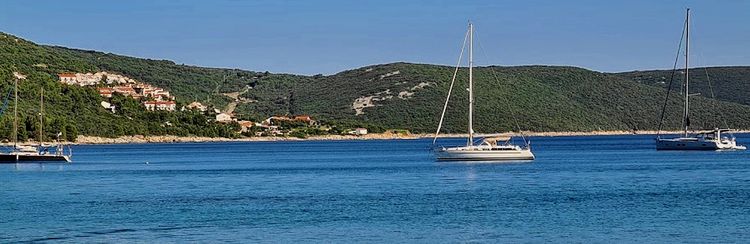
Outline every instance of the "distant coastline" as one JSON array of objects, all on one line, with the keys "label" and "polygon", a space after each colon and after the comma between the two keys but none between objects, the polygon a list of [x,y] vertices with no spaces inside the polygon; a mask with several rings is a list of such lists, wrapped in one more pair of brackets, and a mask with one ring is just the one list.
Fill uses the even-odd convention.
[{"label": "distant coastline", "polygon": [[[236,138],[213,137],[175,136],[124,136],[115,138],[111,138],[91,136],[78,136],[77,141],[68,144],[130,144],[153,143],[184,143],[207,142],[245,142],[268,141],[325,141],[348,140],[384,140],[433,138],[434,134],[404,134],[382,133],[373,133],[361,136],[347,135],[331,135],[311,136],[306,138],[288,137],[258,137]],[[614,135],[656,135],[657,131],[645,131],[601,131],[579,132],[524,132],[523,136],[538,137],[579,136]],[[460,133],[458,134],[440,134],[439,138],[460,138],[468,136]],[[682,131],[662,131],[661,134],[678,134]],[[500,135],[520,136],[520,133],[503,133]],[[750,133],[750,130],[739,130],[732,133]],[[477,137],[498,134],[476,134]]]},{"label": "distant coastline", "polygon": [[[306,138],[277,136],[236,138],[214,137],[178,136],[144,136],[140,135],[130,136],[124,136],[113,138],[78,135],[76,142],[65,142],[62,144],[78,145],[101,144],[136,144],[159,143],[190,143],[213,142],[262,142],[285,141],[330,141],[353,140],[411,140],[433,138],[434,134],[430,133],[424,134],[406,134],[384,133],[370,133],[370,134],[358,136],[352,135],[330,135],[310,136]],[[529,137],[549,137],[572,136],[639,135],[656,135],[658,131],[601,131],[579,132],[524,132],[523,135]],[[464,138],[468,135],[464,133],[451,133],[447,134],[440,134],[438,138]],[[480,137],[496,135],[511,136],[519,136],[522,134],[517,133],[481,134],[476,134],[475,137]],[[683,133],[680,131],[662,131],[661,134],[678,134]],[[23,145],[34,145],[38,142],[34,141],[18,142]],[[750,130],[737,130],[732,133],[750,133]],[[12,145],[6,142],[0,144],[6,146]]]}]

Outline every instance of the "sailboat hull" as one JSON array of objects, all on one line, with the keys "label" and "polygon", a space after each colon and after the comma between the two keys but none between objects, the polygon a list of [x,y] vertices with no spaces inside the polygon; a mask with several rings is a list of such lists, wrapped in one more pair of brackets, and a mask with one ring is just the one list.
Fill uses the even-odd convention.
[{"label": "sailboat hull", "polygon": [[48,155],[30,154],[0,154],[0,163],[12,163],[45,162],[71,162],[69,155],[56,155],[52,154]]},{"label": "sailboat hull", "polygon": [[437,160],[442,161],[506,161],[529,160],[534,160],[535,158],[530,149],[510,150],[496,150],[476,148],[474,149],[460,149],[456,150],[454,148],[440,150],[437,154]]},{"label": "sailboat hull", "polygon": [[682,138],[657,139],[656,144],[656,150],[704,150],[708,151],[715,150],[742,150],[747,149],[743,146],[737,145],[735,141],[731,140],[724,140],[720,141],[714,140],[705,140],[701,138],[687,137]]}]

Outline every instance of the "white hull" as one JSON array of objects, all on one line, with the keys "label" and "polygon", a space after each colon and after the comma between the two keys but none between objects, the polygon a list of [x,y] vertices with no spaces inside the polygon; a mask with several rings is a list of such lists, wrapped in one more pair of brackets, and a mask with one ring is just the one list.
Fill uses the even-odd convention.
[{"label": "white hull", "polygon": [[737,145],[735,140],[728,139],[716,140],[707,140],[702,138],[690,137],[682,137],[684,138],[657,139],[656,144],[657,150],[744,150],[747,148],[741,145]]},{"label": "white hull", "polygon": [[437,159],[443,161],[499,161],[522,160],[534,160],[535,157],[529,148],[520,148],[516,147],[511,149],[505,148],[502,150],[494,150],[490,147],[474,146],[470,147],[444,148],[437,153]]}]

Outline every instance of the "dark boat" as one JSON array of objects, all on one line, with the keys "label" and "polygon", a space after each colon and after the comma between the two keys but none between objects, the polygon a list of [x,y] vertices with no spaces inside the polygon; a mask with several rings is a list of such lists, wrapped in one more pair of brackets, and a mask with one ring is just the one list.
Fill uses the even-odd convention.
[{"label": "dark boat", "polygon": [[[16,76],[14,90],[14,101],[13,146],[8,152],[0,152],[0,163],[4,163],[51,162],[71,162],[72,153],[69,148],[67,156],[62,145],[58,143],[54,147],[55,151],[49,151],[53,146],[43,146],[43,117],[44,111],[43,107],[44,95],[44,89],[41,90],[40,107],[39,119],[40,127],[38,138],[40,144],[37,146],[26,146],[18,145],[17,141],[18,125],[17,112],[18,91],[17,91],[19,75]],[[4,104],[3,111],[7,106],[7,98]],[[58,133],[56,142],[59,142],[60,133]]]},{"label": "dark boat", "polygon": [[0,154],[0,163],[12,163],[35,162],[45,161],[52,162],[71,162],[69,155],[46,154],[32,153],[15,153],[4,153]]}]

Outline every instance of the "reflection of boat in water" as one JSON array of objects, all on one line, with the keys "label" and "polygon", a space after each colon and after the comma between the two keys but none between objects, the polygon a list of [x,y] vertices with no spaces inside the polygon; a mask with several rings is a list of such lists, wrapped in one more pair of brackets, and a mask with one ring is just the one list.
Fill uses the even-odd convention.
[{"label": "reflection of boat in water", "polygon": [[[56,161],[71,162],[72,153],[69,149],[67,156],[64,151],[63,145],[58,143],[54,146],[47,146],[43,145],[43,116],[44,112],[43,107],[43,89],[41,94],[39,119],[40,127],[38,138],[39,142],[39,146],[18,145],[17,141],[18,133],[18,118],[17,114],[18,100],[18,80],[16,78],[14,88],[14,106],[13,141],[13,147],[7,152],[0,152],[0,163],[12,163],[35,162]],[[56,142],[59,142],[60,133],[58,133]],[[7,98],[5,104],[7,107]]]},{"label": "reflection of boat in water", "polygon": [[[731,133],[731,129],[715,129],[694,134],[689,133],[690,122],[689,113],[689,99],[691,95],[697,95],[689,93],[689,31],[690,9],[687,9],[686,18],[684,27],[685,33],[685,68],[684,72],[685,76],[684,89],[684,111],[682,120],[684,129],[682,137],[672,138],[662,138],[659,134],[656,139],[656,150],[745,150],[746,146],[737,145],[735,137]],[[661,132],[661,126],[663,121],[664,113],[671,89],[671,79],[662,112],[662,121],[660,121],[659,130]],[[719,108],[711,108],[714,109],[721,109]],[[730,136],[723,136],[727,134]]]},{"label": "reflection of boat in water", "polygon": [[[468,137],[466,146],[448,147],[444,147],[437,150],[436,155],[438,160],[469,161],[493,161],[516,160],[533,160],[534,156],[530,149],[530,145],[524,138],[525,144],[523,147],[511,143],[511,137],[506,136],[502,137],[485,137],[480,144],[475,144],[474,140],[475,134],[473,128],[473,113],[474,107],[473,84],[473,42],[474,30],[473,26],[470,22],[466,36],[468,40],[469,53],[468,58],[468,91],[469,95],[468,118]],[[459,57],[459,63],[456,67],[446,101],[436,133],[432,144],[434,144],[440,131],[447,107],[450,96],[461,61],[461,57]],[[466,40],[461,52],[463,56],[463,51],[466,46]]]}]

